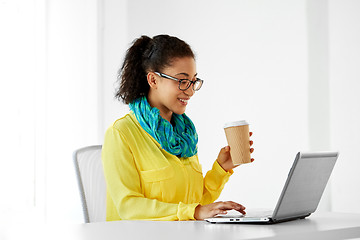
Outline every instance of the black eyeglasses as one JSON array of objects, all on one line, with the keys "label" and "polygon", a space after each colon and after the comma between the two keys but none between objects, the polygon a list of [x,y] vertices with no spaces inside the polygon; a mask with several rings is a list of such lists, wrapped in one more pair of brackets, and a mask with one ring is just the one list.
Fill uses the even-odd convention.
[{"label": "black eyeglasses", "polygon": [[202,86],[204,81],[198,78],[194,81],[187,79],[180,79],[173,77],[170,76],[162,73],[157,72],[153,72],[156,74],[161,77],[168,79],[177,81],[179,82],[179,86],[178,86],[180,90],[184,91],[188,89],[191,85],[193,85],[193,89],[194,91],[198,91]]}]

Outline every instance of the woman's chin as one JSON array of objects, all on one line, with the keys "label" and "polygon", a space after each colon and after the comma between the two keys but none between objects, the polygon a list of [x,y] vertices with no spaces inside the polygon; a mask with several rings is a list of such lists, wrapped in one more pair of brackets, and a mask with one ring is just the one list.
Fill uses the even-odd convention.
[{"label": "woman's chin", "polygon": [[185,113],[186,108],[180,108],[182,109],[177,109],[174,111],[172,111],[176,114],[181,115]]}]

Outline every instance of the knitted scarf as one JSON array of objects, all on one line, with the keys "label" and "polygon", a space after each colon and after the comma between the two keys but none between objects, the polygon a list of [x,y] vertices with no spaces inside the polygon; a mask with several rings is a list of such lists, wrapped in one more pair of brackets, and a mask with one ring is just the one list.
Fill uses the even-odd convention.
[{"label": "knitted scarf", "polygon": [[185,158],[193,156],[197,154],[197,150],[198,136],[194,125],[190,119],[184,114],[180,115],[173,113],[172,116],[172,121],[174,126],[169,122],[160,116],[160,111],[156,108],[152,108],[149,104],[145,96],[143,96],[135,100],[129,104],[130,108],[134,113],[142,128],[154,138],[161,146],[165,150],[170,153],[179,157],[183,157]]}]

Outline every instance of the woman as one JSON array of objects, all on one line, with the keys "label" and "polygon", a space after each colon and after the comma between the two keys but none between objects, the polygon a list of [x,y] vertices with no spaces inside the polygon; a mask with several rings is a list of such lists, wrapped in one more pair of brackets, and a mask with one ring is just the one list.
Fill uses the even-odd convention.
[{"label": "woman", "polygon": [[228,210],[234,209],[245,214],[244,207],[240,204],[228,201],[213,203],[218,197],[233,171],[234,166],[231,160],[228,146],[220,150],[218,157],[210,171],[203,177],[197,154],[197,133],[191,120],[184,113],[191,97],[201,88],[203,81],[197,77],[194,55],[188,44],[178,38],[165,35],[160,35],[152,38],[143,36],[135,40],[133,44],[128,50],[122,67],[119,71],[121,82],[116,97],[128,104],[131,110],[129,114],[118,120],[106,131],[102,155],[104,170],[107,186],[107,220],[185,220],[202,219],[224,213]]}]

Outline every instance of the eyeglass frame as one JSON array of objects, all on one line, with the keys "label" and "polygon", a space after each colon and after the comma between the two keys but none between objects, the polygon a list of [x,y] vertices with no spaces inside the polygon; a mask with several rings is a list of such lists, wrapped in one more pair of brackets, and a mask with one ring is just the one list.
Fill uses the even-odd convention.
[{"label": "eyeglass frame", "polygon": [[[168,75],[163,73],[157,72],[153,72],[156,74],[161,77],[172,80],[177,81],[179,82],[179,86],[178,87],[181,91],[185,91],[190,88],[191,85],[193,85],[193,90],[196,91],[200,90],[203,84],[204,80],[200,79],[201,78],[197,78],[195,79],[197,80],[193,81],[189,79],[179,79]],[[184,81],[185,80],[190,82],[189,86],[185,89],[181,89],[180,86],[182,81]],[[194,85],[197,81],[201,82],[200,88],[196,90],[194,88],[195,85]]]}]

